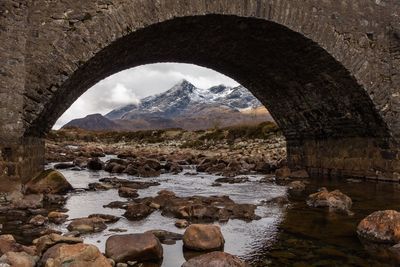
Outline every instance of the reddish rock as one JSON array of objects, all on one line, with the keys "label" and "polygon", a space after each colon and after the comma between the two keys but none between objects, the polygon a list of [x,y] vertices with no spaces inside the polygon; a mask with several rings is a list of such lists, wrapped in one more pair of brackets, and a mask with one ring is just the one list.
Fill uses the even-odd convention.
[{"label": "reddish rock", "polygon": [[39,266],[47,266],[51,267],[62,266],[87,267],[110,267],[112,266],[105,256],[102,255],[97,247],[87,244],[79,243],[77,244],[58,244],[53,246],[46,251],[43,255],[39,263]]},{"label": "reddish rock", "polygon": [[206,251],[219,250],[223,249],[225,241],[222,234],[219,226],[214,225],[192,224],[186,230],[183,237],[183,241],[184,247],[191,250],[202,251]]},{"label": "reddish rock", "polygon": [[163,249],[159,240],[151,233],[146,233],[142,234],[136,234],[118,235],[112,236],[107,239],[106,244],[105,253],[107,257],[113,259],[117,263],[125,263],[129,261],[133,261],[146,262],[150,261],[157,262],[163,258]]},{"label": "reddish rock", "polygon": [[139,204],[131,204],[127,207],[126,211],[123,216],[130,220],[139,220],[144,218],[151,214],[151,213],[155,210],[146,205],[141,203],[137,203]]},{"label": "reddish rock", "polygon": [[216,251],[209,253],[205,254],[193,258],[183,264],[182,267],[237,267],[248,267],[250,266],[237,257],[224,252],[220,252]]},{"label": "reddish rock", "polygon": [[394,244],[400,242],[400,212],[393,210],[385,210],[383,211],[378,211],[374,212],[365,218],[358,224],[357,231],[358,235],[363,238],[369,241],[380,243],[385,243]]}]

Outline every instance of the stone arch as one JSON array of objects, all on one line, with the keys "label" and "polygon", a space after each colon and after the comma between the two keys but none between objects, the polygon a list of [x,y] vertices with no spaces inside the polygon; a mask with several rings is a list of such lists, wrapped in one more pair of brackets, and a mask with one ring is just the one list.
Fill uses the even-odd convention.
[{"label": "stone arch", "polygon": [[362,136],[375,137],[388,137],[389,133],[385,124],[376,111],[371,100],[363,89],[345,68],[315,42],[278,24],[264,20],[227,15],[203,15],[177,18],[148,26],[118,39],[100,51],[74,72],[51,96],[50,100],[36,118],[26,132],[28,136],[43,136],[67,108],[82,94],[95,83],[118,71],[144,64],[159,62],[176,62],[191,63],[215,69],[237,80],[250,90],[269,110],[283,130],[287,138],[295,140],[303,139],[337,138]]},{"label": "stone arch", "polygon": [[[146,0],[48,1],[28,1],[17,6],[10,0],[5,1],[9,5],[18,27],[11,26],[5,37],[15,33],[24,37],[16,43],[15,53],[22,54],[16,68],[23,70],[15,85],[15,102],[6,105],[6,111],[15,111],[14,115],[0,114],[4,119],[4,126],[0,128],[1,140],[8,140],[8,129],[15,129],[21,139],[41,138],[61,114],[76,98],[97,81],[119,70],[143,64],[159,62],[174,62],[191,63],[212,68],[234,78],[248,88],[268,107],[288,138],[289,161],[291,165],[320,170],[337,171],[364,176],[376,176],[377,171],[399,170],[397,149],[393,149],[393,138],[400,137],[400,124],[397,118],[399,97],[396,82],[399,78],[397,52],[399,45],[396,28],[399,21],[396,15],[400,5],[393,2],[367,0],[340,1],[298,0],[245,0],[239,1],[217,0],[168,0],[150,1]],[[2,24],[9,25],[9,20],[1,20]]]}]

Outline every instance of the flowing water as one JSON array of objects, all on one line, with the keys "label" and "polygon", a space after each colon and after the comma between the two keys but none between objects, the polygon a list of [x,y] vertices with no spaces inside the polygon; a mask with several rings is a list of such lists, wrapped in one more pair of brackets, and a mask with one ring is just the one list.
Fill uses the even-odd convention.
[{"label": "flowing water", "polygon": [[[349,183],[344,179],[311,179],[305,192],[289,196],[291,204],[285,208],[273,204],[261,205],[255,211],[262,219],[249,222],[238,220],[231,220],[227,223],[219,224],[226,241],[225,251],[245,259],[254,266],[397,266],[388,259],[377,258],[380,254],[375,250],[366,249],[356,235],[356,227],[360,220],[376,210],[391,209],[400,210],[400,184],[362,181]],[[194,167],[188,166],[180,175],[164,174],[156,178],[140,178],[121,174],[113,176],[124,179],[158,181],[161,185],[139,190],[139,197],[154,196],[162,189],[171,190],[179,196],[187,196],[200,195],[204,196],[219,195],[229,195],[235,202],[244,203],[259,204],[263,201],[288,194],[286,187],[273,183],[258,183],[263,175],[249,175],[250,181],[242,184],[224,184],[218,188],[210,186],[218,176],[204,174],[184,175],[188,172],[194,172]],[[78,191],[70,194],[65,206],[68,210],[69,219],[84,217],[94,213],[101,213],[122,216],[119,221],[109,225],[105,231],[84,236],[85,242],[93,244],[103,251],[106,239],[115,233],[108,230],[115,228],[127,229],[127,233],[140,233],[149,230],[160,229],[180,233],[185,231],[174,226],[175,219],[162,216],[159,212],[155,212],[145,219],[138,221],[130,221],[122,217],[124,210],[118,209],[103,208],[104,205],[116,200],[127,201],[119,196],[116,189],[105,191]],[[338,189],[352,198],[354,216],[332,213],[325,209],[308,207],[305,202],[307,196],[323,186],[330,190]],[[88,184],[111,175],[106,172],[60,170],[75,188],[87,188]],[[179,267],[191,255],[183,252],[181,240],[172,245],[163,245],[164,254],[163,267]],[[67,223],[53,228],[66,232]],[[19,235],[9,230],[4,232]],[[0,219],[8,228],[4,218]]]},{"label": "flowing water", "polygon": [[[136,180],[157,181],[161,185],[138,190],[140,197],[155,196],[159,190],[166,189],[175,192],[177,196],[189,196],[198,195],[202,196],[227,195],[237,203],[259,204],[262,200],[268,200],[278,196],[286,195],[286,187],[273,184],[266,184],[257,182],[264,176],[260,175],[249,175],[250,182],[239,184],[224,184],[218,188],[210,186],[218,176],[204,174],[188,175],[186,174],[195,171],[189,166],[179,175],[164,174],[156,178],[137,178],[123,174],[112,175],[119,178]],[[257,257],[257,251],[272,243],[278,233],[278,225],[282,219],[285,211],[281,208],[272,206],[259,206],[256,212],[262,219],[250,222],[239,220],[231,220],[227,223],[219,224],[225,239],[225,251],[249,260]],[[94,213],[100,213],[121,216],[125,210],[119,209],[102,208],[103,206],[113,201],[127,201],[119,196],[116,189],[106,191],[90,191],[71,194],[65,206],[68,210],[69,219],[84,217]],[[129,221],[123,217],[116,223],[109,225],[108,229],[100,233],[85,235],[85,242],[96,245],[100,250],[104,251],[105,242],[109,235],[116,234],[108,230],[115,228],[127,229],[127,233],[141,233],[149,230],[160,229],[183,234],[184,229],[178,229],[174,224],[176,219],[162,216],[160,212],[154,212],[145,219],[138,221]],[[101,171],[97,172],[85,171],[61,170],[64,175],[75,188],[87,188],[88,183],[97,182],[100,178],[109,177],[109,173]],[[163,245],[164,255],[162,266],[169,267],[180,266],[188,255],[184,254],[181,240],[173,245]],[[65,232],[67,223],[56,228]]]}]

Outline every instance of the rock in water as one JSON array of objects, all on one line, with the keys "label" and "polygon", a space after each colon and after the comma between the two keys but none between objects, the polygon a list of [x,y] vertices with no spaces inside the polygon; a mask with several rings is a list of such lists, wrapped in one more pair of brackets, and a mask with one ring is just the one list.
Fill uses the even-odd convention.
[{"label": "rock in water", "polygon": [[104,165],[104,164],[99,158],[95,157],[96,158],[92,158],[88,160],[87,164],[87,168],[90,170],[102,170]]},{"label": "rock in water", "polygon": [[350,210],[352,205],[352,199],[338,190],[335,190],[330,192],[325,188],[321,188],[319,192],[309,195],[307,202],[308,205],[314,207],[329,207],[330,211],[339,211],[344,212],[348,214],[353,214]]},{"label": "rock in water", "polygon": [[186,229],[183,237],[183,241],[184,247],[191,250],[202,251],[206,251],[219,250],[223,249],[225,241],[219,226],[215,225],[193,224]]},{"label": "rock in water", "polygon": [[64,194],[73,189],[71,185],[61,173],[55,170],[50,169],[42,172],[32,179],[25,185],[26,193],[39,194],[39,193],[52,194]]},{"label": "rock in water", "polygon": [[55,211],[53,211],[49,213],[48,216],[49,221],[56,224],[61,224],[65,222],[67,220],[68,216],[67,214]]},{"label": "rock in water", "polygon": [[103,219],[97,217],[93,217],[91,218],[79,218],[75,219],[68,225],[67,229],[70,231],[77,231],[81,233],[89,233],[100,232],[106,229],[107,225],[105,224]]},{"label": "rock in water", "polygon": [[301,192],[305,190],[306,186],[304,183],[305,182],[299,181],[294,181],[288,184],[289,190],[296,192]]},{"label": "rock in water", "polygon": [[381,243],[385,243],[394,244],[400,242],[400,212],[393,210],[386,210],[384,211],[378,211],[374,212],[365,218],[358,224],[357,231],[358,235],[363,238],[369,241]]},{"label": "rock in water", "polygon": [[[7,252],[0,257],[0,266],[21,267],[35,267],[37,262],[40,258],[37,256],[32,256],[25,252]],[[7,265],[2,265],[2,264],[6,264]]]},{"label": "rock in water", "polygon": [[111,265],[107,258],[102,255],[97,247],[87,244],[79,243],[71,245],[67,244],[58,244],[48,249],[43,255],[39,263],[39,266],[54,267],[63,266],[86,267],[111,267]]},{"label": "rock in water", "polygon": [[206,267],[204,266],[211,267],[248,267],[250,266],[237,257],[224,252],[211,252],[191,259],[183,264],[182,267]]},{"label": "rock in water", "polygon": [[113,259],[117,263],[125,263],[129,261],[150,262],[157,262],[163,258],[163,249],[161,244],[159,240],[151,233],[144,233],[142,234],[136,234],[116,235],[112,236],[107,239],[106,244],[105,253],[107,257]]},{"label": "rock in water", "polygon": [[53,233],[53,234],[46,235],[38,238],[33,241],[33,243],[36,247],[38,253],[41,254],[51,247],[55,245],[60,243],[67,244],[71,244],[82,243],[83,241],[81,238],[64,236],[57,234]]},{"label": "rock in water", "polygon": [[132,188],[126,187],[121,187],[118,189],[118,193],[120,197],[131,198],[136,198],[140,195],[137,192],[137,190]]},{"label": "rock in water", "polygon": [[122,215],[125,217],[129,220],[139,220],[144,218],[151,214],[151,213],[155,210],[146,205],[141,203],[137,203],[139,204],[132,204],[128,205],[128,206],[125,213]]}]

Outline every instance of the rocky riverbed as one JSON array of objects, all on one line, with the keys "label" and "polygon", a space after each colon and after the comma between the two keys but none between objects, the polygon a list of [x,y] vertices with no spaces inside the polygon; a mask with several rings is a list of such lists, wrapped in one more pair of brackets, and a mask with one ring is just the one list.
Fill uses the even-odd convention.
[{"label": "rocky riverbed", "polygon": [[47,170],[24,185],[23,193],[5,194],[0,197],[0,222],[2,226],[0,240],[0,266],[62,266],[73,262],[77,266],[218,266],[223,263],[227,266],[397,266],[399,262],[400,222],[400,188],[398,184],[348,179],[314,179],[304,170],[290,170],[285,164],[284,142],[278,135],[271,139],[243,140],[233,143],[221,141],[186,148],[181,141],[142,143],[121,141],[116,143],[52,140],[47,143]]}]

